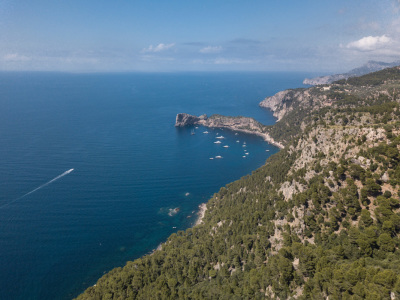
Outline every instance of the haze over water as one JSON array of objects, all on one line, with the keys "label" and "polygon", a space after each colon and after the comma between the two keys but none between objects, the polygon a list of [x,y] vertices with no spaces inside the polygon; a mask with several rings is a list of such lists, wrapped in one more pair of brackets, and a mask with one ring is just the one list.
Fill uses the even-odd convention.
[{"label": "haze over water", "polygon": [[[195,73],[159,74],[74,74],[52,73],[0,73],[0,279],[1,299],[70,299],[95,283],[103,273],[149,252],[174,232],[185,229],[194,223],[198,205],[208,200],[220,187],[249,173],[264,164],[267,157],[279,150],[256,137],[223,130],[199,128],[191,135],[192,128],[174,128],[176,113],[240,115],[253,117],[265,124],[273,124],[275,120],[270,112],[258,107],[258,103],[266,97],[286,88],[300,87],[302,80],[311,74],[297,73]],[[214,144],[216,133],[225,137],[220,144]],[[177,214],[170,214],[171,209],[180,208]],[[224,158],[210,160],[218,154]],[[244,158],[244,147],[249,154]]]}]

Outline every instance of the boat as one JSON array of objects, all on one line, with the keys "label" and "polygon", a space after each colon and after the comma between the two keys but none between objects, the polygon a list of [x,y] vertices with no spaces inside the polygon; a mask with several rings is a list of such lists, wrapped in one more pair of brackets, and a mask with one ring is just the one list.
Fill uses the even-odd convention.
[{"label": "boat", "polygon": [[239,143],[241,141],[238,140],[235,142]]},{"label": "boat", "polygon": [[215,158],[220,159],[223,157],[221,156],[217,155],[219,156],[215,156]]},{"label": "boat", "polygon": [[202,132],[205,134],[206,134],[210,133],[207,131]]},{"label": "boat", "polygon": [[244,145],[243,143],[242,147],[246,147],[245,143]]},{"label": "boat", "polygon": [[266,152],[269,152],[271,150],[267,149]]},{"label": "boat", "polygon": [[224,139],[226,137],[222,136],[218,136],[215,138],[220,139]]},{"label": "boat", "polygon": [[211,157],[208,159],[212,160],[215,158]]},{"label": "boat", "polygon": [[229,148],[229,146],[227,145],[222,146],[225,148]]},{"label": "boat", "polygon": [[238,135],[238,133],[235,133],[235,135]]},{"label": "boat", "polygon": [[222,143],[220,142],[222,141],[216,141],[213,143],[218,144]]},{"label": "boat", "polygon": [[191,135],[195,135],[195,131],[193,129],[191,132]]}]

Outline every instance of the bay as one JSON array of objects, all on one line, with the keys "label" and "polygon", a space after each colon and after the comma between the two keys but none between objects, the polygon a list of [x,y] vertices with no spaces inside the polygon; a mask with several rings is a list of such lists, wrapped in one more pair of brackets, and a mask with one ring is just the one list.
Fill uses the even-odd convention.
[{"label": "bay", "polygon": [[[264,124],[273,124],[275,120],[270,112],[258,107],[258,103],[266,97],[286,88],[300,87],[302,80],[311,74],[299,73],[171,73],[162,74],[140,73],[114,74],[8,73],[0,73],[0,278],[0,293],[4,299],[70,299],[95,283],[101,274],[152,251],[172,233],[192,226],[195,221],[198,204],[206,201],[223,186],[251,172],[264,164],[266,159],[279,150],[255,136],[234,133],[227,130],[198,128],[191,134],[192,128],[174,128],[176,113],[240,115],[253,117]],[[222,144],[214,144],[216,134],[225,136]],[[178,214],[171,213],[174,208],[179,208]],[[69,169],[74,170],[57,178]],[[224,158],[210,160],[218,155]]]}]

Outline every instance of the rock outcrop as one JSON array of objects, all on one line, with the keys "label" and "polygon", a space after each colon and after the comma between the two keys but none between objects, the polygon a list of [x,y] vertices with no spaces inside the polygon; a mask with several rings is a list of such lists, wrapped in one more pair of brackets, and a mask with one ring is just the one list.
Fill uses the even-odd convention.
[{"label": "rock outcrop", "polygon": [[262,107],[270,109],[273,113],[274,117],[275,117],[279,120],[288,112],[288,108],[287,103],[293,99],[293,91],[291,90],[284,90],[286,91],[281,91],[274,95],[270,97],[265,98],[262,102],[260,102],[259,106]]},{"label": "rock outcrop", "polygon": [[182,127],[191,125],[195,125],[200,124],[200,122],[207,120],[207,115],[202,115],[199,117],[184,113],[178,113],[176,117],[176,121],[175,126],[178,127]]},{"label": "rock outcrop", "polygon": [[335,81],[343,79],[346,79],[352,76],[344,74],[343,74],[337,74],[333,75],[321,76],[309,79],[310,78],[305,78],[303,82],[303,84],[310,85],[320,85],[329,84]]},{"label": "rock outcrop", "polygon": [[272,96],[265,98],[261,103],[260,101],[259,106],[270,109],[273,113],[274,117],[279,121],[292,110],[297,108],[301,106],[307,109],[311,104],[317,102],[315,101],[321,102],[323,99],[315,95],[311,95],[309,90],[304,89],[300,88],[301,89],[292,89],[286,90],[279,92]]},{"label": "rock outcrop", "polygon": [[262,137],[266,141],[283,149],[283,145],[280,143],[275,141],[266,131],[266,126],[265,126],[254,119],[249,117],[244,117],[240,116],[236,117],[232,117],[219,115],[213,115],[208,118],[205,114],[199,117],[191,115],[184,113],[180,113],[176,115],[176,120],[175,127],[181,127],[188,126],[199,125],[211,128],[224,128],[229,129],[235,131],[242,132],[250,134],[254,134]]}]

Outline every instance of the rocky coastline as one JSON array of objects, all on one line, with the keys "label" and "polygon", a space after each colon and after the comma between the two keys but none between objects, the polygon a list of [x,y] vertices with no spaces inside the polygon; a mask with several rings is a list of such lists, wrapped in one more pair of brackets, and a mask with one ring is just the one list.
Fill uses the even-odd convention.
[{"label": "rocky coastline", "polygon": [[197,213],[198,217],[194,225],[195,226],[196,226],[202,223],[204,221],[202,221],[205,215],[206,209],[207,211],[207,207],[206,203],[203,203],[199,205],[199,211]]},{"label": "rocky coastline", "polygon": [[224,128],[229,129],[233,131],[240,132],[257,135],[263,138],[267,142],[280,148],[284,148],[283,144],[274,140],[269,134],[266,130],[266,126],[260,123],[254,119],[249,117],[244,117],[240,116],[236,117],[232,117],[219,115],[213,115],[207,118],[207,115],[203,115],[199,116],[199,117],[184,113],[179,113],[176,117],[175,127],[180,127],[200,125],[210,128]]}]

